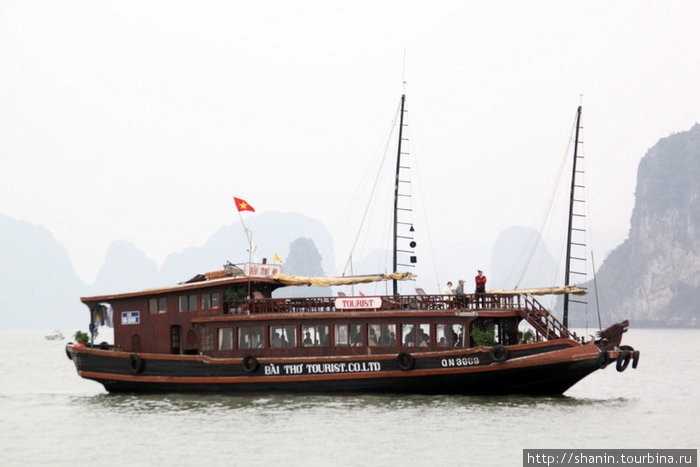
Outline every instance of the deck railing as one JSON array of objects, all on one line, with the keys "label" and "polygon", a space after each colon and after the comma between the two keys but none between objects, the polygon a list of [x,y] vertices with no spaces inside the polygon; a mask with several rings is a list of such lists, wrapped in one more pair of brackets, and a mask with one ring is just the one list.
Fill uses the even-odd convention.
[{"label": "deck railing", "polygon": [[[517,310],[529,304],[522,294],[469,294],[460,296],[448,295],[415,295],[381,296],[377,302],[380,306],[371,310],[379,311],[398,310],[457,310],[461,311],[490,310]],[[336,308],[336,297],[307,297],[303,298],[271,298],[244,300],[229,304],[227,308],[232,313],[257,314],[262,313],[305,313],[328,312],[357,311],[368,311],[369,309],[358,309]]]},{"label": "deck railing", "polygon": [[[514,293],[501,293],[495,294],[483,293],[485,294],[447,295],[414,295],[380,296],[379,307],[373,311],[455,311],[469,312],[484,311],[488,312],[509,311],[517,311],[518,315],[534,328],[537,340],[548,340],[564,338],[578,339],[575,333],[571,332],[531,295]],[[303,298],[270,298],[247,300],[227,304],[226,310],[233,314],[310,313],[366,311],[372,311],[367,309],[346,309],[336,308],[336,297],[305,297]]]},{"label": "deck railing", "polygon": [[[450,295],[414,295],[380,296],[380,305],[375,311],[399,310],[404,311],[444,311],[448,310],[461,311],[503,311],[514,310],[534,328],[539,339],[576,338],[575,334],[571,332],[531,295],[514,293],[505,293],[493,294],[486,293],[482,294]],[[248,314],[289,313],[304,313],[370,311],[366,309],[356,310],[336,308],[336,297],[310,297],[306,298],[271,298],[247,300],[229,304],[227,308],[232,313]]]}]

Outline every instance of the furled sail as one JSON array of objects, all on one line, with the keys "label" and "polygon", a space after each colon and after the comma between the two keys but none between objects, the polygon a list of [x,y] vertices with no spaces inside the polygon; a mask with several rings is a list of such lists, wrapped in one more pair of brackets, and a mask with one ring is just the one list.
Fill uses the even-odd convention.
[{"label": "furled sail", "polygon": [[334,277],[308,277],[283,274],[275,274],[269,277],[276,280],[286,285],[294,285],[321,286],[321,287],[357,284],[393,280],[410,280],[415,276],[411,273],[407,272],[396,272],[391,274],[360,275],[356,276]]},{"label": "furled sail", "polygon": [[491,290],[487,293],[500,293],[540,295],[557,295],[570,294],[582,296],[587,294],[587,290],[581,288],[577,286],[567,285],[569,286],[559,287],[533,288],[529,289],[505,290]]}]

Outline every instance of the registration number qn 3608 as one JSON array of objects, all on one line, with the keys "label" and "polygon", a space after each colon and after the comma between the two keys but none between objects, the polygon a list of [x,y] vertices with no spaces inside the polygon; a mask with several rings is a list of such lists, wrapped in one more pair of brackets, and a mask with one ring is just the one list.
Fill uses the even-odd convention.
[{"label": "registration number qn 3608", "polygon": [[461,358],[445,358],[441,360],[441,367],[458,367],[478,365],[479,363],[479,357],[463,357]]}]

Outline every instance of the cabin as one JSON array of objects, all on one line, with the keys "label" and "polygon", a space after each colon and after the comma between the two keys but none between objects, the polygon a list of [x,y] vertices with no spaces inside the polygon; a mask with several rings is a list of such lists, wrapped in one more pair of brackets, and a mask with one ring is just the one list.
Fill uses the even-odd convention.
[{"label": "cabin", "polygon": [[[112,324],[114,328],[114,349],[126,352],[209,356],[223,358],[259,357],[363,355],[440,350],[450,347],[512,345],[520,342],[519,321],[546,318],[548,314],[534,315],[539,305],[530,297],[520,294],[493,294],[454,296],[420,294],[372,297],[271,298],[272,291],[285,285],[269,277],[233,276],[221,271],[196,276],[188,281],[174,286],[129,293],[81,298],[91,311],[91,330],[102,324]],[[538,332],[538,338],[556,338],[546,324]]]}]

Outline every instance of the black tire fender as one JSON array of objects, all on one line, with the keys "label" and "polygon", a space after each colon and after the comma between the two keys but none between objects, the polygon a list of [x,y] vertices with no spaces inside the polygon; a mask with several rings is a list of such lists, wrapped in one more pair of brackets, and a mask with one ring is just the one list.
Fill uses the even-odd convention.
[{"label": "black tire fender", "polygon": [[72,342],[68,342],[70,343],[66,344],[65,349],[66,355],[69,360],[72,360],[73,358],[71,352],[70,354],[69,346],[72,346],[73,344]]},{"label": "black tire fender", "polygon": [[628,350],[622,350],[617,359],[616,368],[618,372],[622,372],[626,369],[630,362],[631,356],[631,352]]},{"label": "black tire fender", "polygon": [[403,371],[409,371],[415,367],[415,359],[410,353],[406,352],[400,352],[397,356],[397,360],[399,368]]},{"label": "black tire fender", "polygon": [[509,355],[509,352],[507,347],[503,345],[497,344],[492,347],[490,351],[490,356],[493,361],[501,363],[507,360]]},{"label": "black tire fender", "polygon": [[145,367],[145,361],[135,353],[130,355],[128,360],[129,366],[130,371],[134,374],[138,374],[142,372]]},{"label": "black tire fender", "polygon": [[250,355],[246,355],[242,360],[241,364],[244,371],[248,373],[253,373],[259,368],[259,364],[255,356]]},{"label": "black tire fender", "polygon": [[637,368],[640,356],[640,352],[639,350],[635,350],[634,352],[633,350],[632,363],[632,368],[635,369]]},{"label": "black tire fender", "polygon": [[609,357],[607,351],[603,350],[598,354],[597,358],[597,362],[600,369],[605,368],[609,363]]}]

